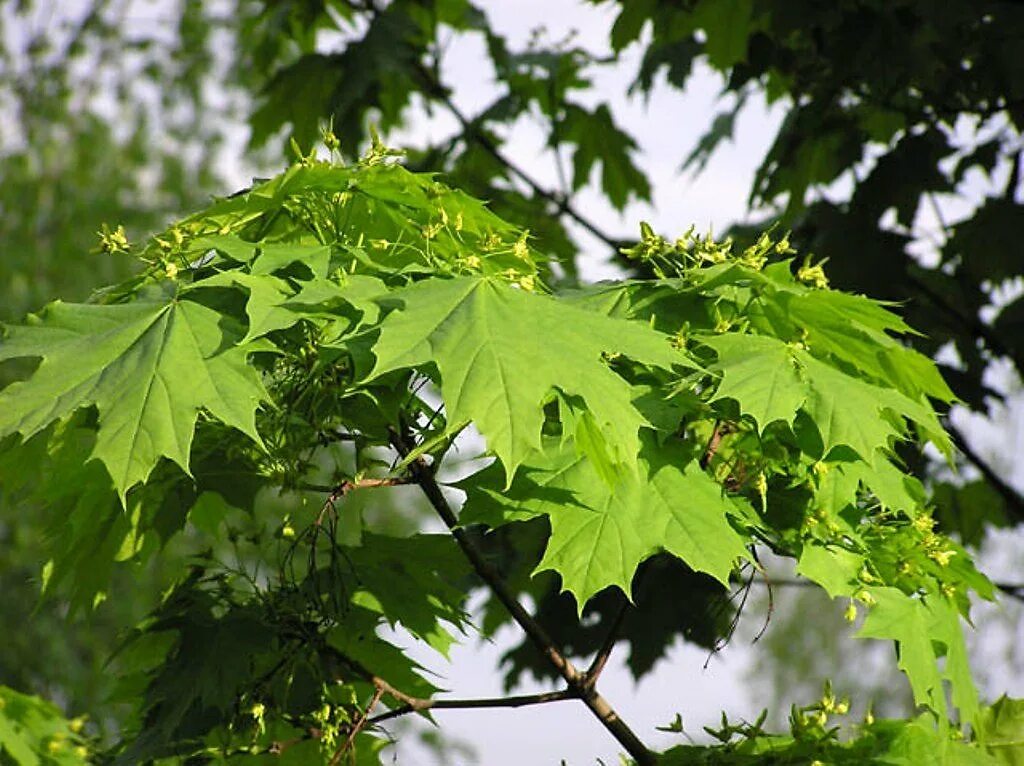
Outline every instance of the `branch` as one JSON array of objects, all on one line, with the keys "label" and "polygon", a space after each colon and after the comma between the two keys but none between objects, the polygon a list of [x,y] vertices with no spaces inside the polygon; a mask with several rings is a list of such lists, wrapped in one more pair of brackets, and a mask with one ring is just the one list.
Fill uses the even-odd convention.
[{"label": "branch", "polygon": [[618,639],[621,627],[631,605],[628,598],[623,597],[623,602],[610,627],[602,644],[584,675],[584,683],[587,688],[593,689],[609,658],[614,646]]},{"label": "branch", "polygon": [[1008,347],[991,326],[986,324],[978,316],[966,316],[920,279],[908,272],[907,277],[909,284],[919,291],[923,296],[971,335],[982,339],[994,354],[1008,358],[1022,375],[1024,375],[1024,359]]},{"label": "branch", "polygon": [[[341,665],[374,686],[375,694],[359,726],[370,725],[411,713],[435,709],[456,709],[517,707],[580,698],[580,694],[574,689],[568,688],[558,691],[494,698],[458,699],[437,699],[416,697],[401,690],[357,661],[326,642],[321,642],[315,647],[327,661],[329,667],[335,665],[334,678],[345,678],[337,670],[336,666]],[[371,718],[367,715],[384,694],[398,701],[401,706]]]},{"label": "branch", "polygon": [[347,738],[338,748],[329,762],[329,766],[338,766],[344,753],[348,751],[352,746],[358,733],[369,723],[368,713],[379,702],[380,698],[383,693],[382,689],[378,688],[375,693],[371,701],[357,722],[353,726]]},{"label": "branch", "polygon": [[494,698],[458,699],[416,699],[388,712],[367,719],[366,725],[375,725],[391,719],[412,713],[435,709],[475,709],[498,708],[514,708],[580,698],[573,690],[565,690],[533,694]]},{"label": "branch", "polygon": [[[641,766],[649,766],[655,763],[655,757],[610,705],[592,686],[588,686],[586,674],[577,670],[563,654],[544,628],[526,611],[504,581],[496,567],[487,559],[461,527],[428,466],[421,457],[410,462],[409,469],[412,477],[419,486],[435,511],[445,524],[480,578],[484,581],[546,659],[566,682],[570,691],[581,699],[609,732]],[[404,459],[414,447],[405,435],[392,429],[390,436],[391,444]]]},{"label": "branch", "polygon": [[424,65],[418,63],[417,70],[423,82],[425,92],[437,99],[459,123],[465,136],[472,139],[512,174],[523,182],[538,196],[557,206],[558,213],[566,215],[617,253],[623,243],[602,230],[573,206],[567,197],[555,193],[545,188],[528,173],[503,154],[500,149],[478,126],[477,121],[467,117],[455,104],[446,88]]},{"label": "branch", "polygon": [[716,420],[713,430],[703,455],[700,460],[700,466],[702,470],[706,470],[718,449],[725,431],[721,420]]},{"label": "branch", "polygon": [[1018,523],[1024,522],[1024,496],[1009,484],[969,445],[960,431],[952,423],[947,423],[947,430],[951,435],[956,446],[972,465],[976,467],[982,475],[992,486],[1003,499],[1010,514],[1015,518]]},{"label": "branch", "polygon": [[[1017,583],[1003,582],[993,582],[992,584],[995,588],[1014,599],[1024,603],[1024,582]],[[804,579],[774,579],[770,582],[755,581],[761,584],[770,587],[776,586],[818,588],[818,584],[810,580]]]}]

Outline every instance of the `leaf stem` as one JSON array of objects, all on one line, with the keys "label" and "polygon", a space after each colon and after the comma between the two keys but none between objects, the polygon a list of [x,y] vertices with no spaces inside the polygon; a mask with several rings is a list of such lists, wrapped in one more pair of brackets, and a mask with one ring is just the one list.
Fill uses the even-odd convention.
[{"label": "leaf stem", "polygon": [[[494,564],[487,559],[462,528],[427,464],[420,457],[409,464],[410,474],[419,486],[438,515],[445,524],[480,578],[484,581],[544,657],[567,683],[569,691],[581,699],[609,732],[641,766],[649,766],[655,763],[655,757],[592,684],[588,686],[586,674],[578,671],[551,638],[547,632],[519,602],[504,581]],[[407,436],[392,429],[390,435],[391,444],[403,458],[414,448]]]}]

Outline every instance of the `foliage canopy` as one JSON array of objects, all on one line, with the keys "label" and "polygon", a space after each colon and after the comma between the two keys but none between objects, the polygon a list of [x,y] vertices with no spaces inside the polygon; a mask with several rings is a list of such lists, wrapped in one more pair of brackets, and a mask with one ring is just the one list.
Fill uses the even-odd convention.
[{"label": "foliage canopy", "polygon": [[[224,689],[295,638],[276,617],[313,614],[319,631],[372,624],[343,605],[355,603],[444,651],[468,625],[464,593],[481,585],[481,563],[467,566],[444,535],[409,536],[419,525],[418,458],[435,469],[464,532],[514,594],[537,603],[535,618],[564,656],[603,656],[611,634],[629,645],[628,667],[640,678],[679,636],[711,648],[727,635],[735,617],[721,587],[755,571],[751,541],[789,557],[857,620],[876,601],[859,632],[896,641],[915,696],[941,722],[942,684],[954,685],[954,707],[973,708],[963,655],[937,592],[966,615],[968,585],[987,598],[992,590],[918,513],[923,506],[969,547],[992,525],[1021,519],[1022,497],[941,412],[942,422],[979,479],[948,481],[917,440],[950,447],[926,401],[955,401],[926,356],[945,348],[943,371],[961,403],[981,412],[992,404],[985,371],[1003,361],[1020,370],[1019,236],[1022,9],[1005,2],[962,3],[941,14],[918,0],[890,3],[610,2],[607,52],[537,33],[523,47],[497,25],[492,9],[463,1],[166,3],[167,35],[136,27],[111,0],[92,0],[58,26],[45,3],[20,3],[4,19],[0,92],[19,125],[0,146],[3,319],[131,272],[138,258],[75,258],[100,220],[123,222],[132,238],[219,187],[213,171],[222,128],[252,106],[253,145],[275,153],[283,134],[310,148],[322,118],[332,118],[349,153],[366,143],[368,117],[389,132],[425,106],[454,117],[453,132],[406,154],[408,168],[439,171],[506,219],[531,226],[529,237],[481,209],[422,205],[441,188],[365,162],[282,195],[274,180],[248,192],[237,219],[207,211],[138,248],[106,229],[102,246],[142,257],[148,274],[83,304],[54,304],[28,327],[11,327],[0,347],[0,392],[9,436],[0,455],[0,582],[8,618],[30,612],[41,548],[46,601],[0,657],[3,680],[95,714],[86,726],[63,720],[49,704],[2,690],[3,759],[75,762],[122,733],[121,759],[166,749],[261,746],[308,737],[283,751],[299,761],[325,751],[319,681],[354,676],[316,650],[283,669],[308,696],[283,710],[281,690]],[[584,210],[576,194],[590,188],[619,210],[652,196],[640,132],[631,135],[601,77],[636,60],[630,97],[681,89],[704,63],[724,75],[723,108],[679,171],[703,169],[759,95],[788,113],[751,189],[751,209],[781,222],[795,248],[830,257],[829,276],[838,286],[896,302],[915,334],[887,308],[828,289],[820,267],[794,262],[783,280],[787,245],[758,241],[768,224],[733,228],[738,256],[697,236],[667,243],[647,228],[635,248]],[[760,724],[722,725],[723,749],[676,750],[683,763],[765,757],[861,762],[873,757],[924,760],[949,749],[924,720],[871,727],[852,744],[832,742],[816,718],[843,705],[826,697],[794,715],[789,739],[768,738]],[[493,102],[463,113],[445,54],[451,37],[479,40],[496,76]],[[574,290],[580,228],[602,241],[639,280]],[[974,717],[974,731],[1004,761],[1019,736],[1019,703],[1003,701]],[[539,125],[559,179],[548,187],[518,165],[512,129]],[[509,685],[525,672],[558,679],[559,670],[531,633],[507,655]],[[106,668],[89,667],[170,581],[177,589]],[[381,646],[365,669],[391,668],[391,691],[430,696],[436,691]],[[359,671],[336,730],[343,731],[381,688]],[[323,200],[344,178],[360,187],[352,223],[316,218],[349,202]],[[112,717],[100,684],[124,668],[136,673],[118,691],[135,718]],[[488,600],[480,627],[488,635],[510,619],[498,596]],[[953,215],[958,195],[985,185],[978,209]],[[422,583],[403,595],[366,585],[397,577]],[[91,621],[88,635],[65,630],[65,604]],[[895,586],[915,605],[897,609],[870,588]],[[90,610],[127,580],[142,594]],[[205,685],[182,682],[193,661],[210,671]],[[930,588],[902,579],[917,564],[932,573]],[[483,444],[494,464],[456,483],[474,464]],[[252,647],[253,664],[242,662],[228,647]],[[757,247],[779,247],[759,269]]]},{"label": "foliage canopy", "polygon": [[[647,228],[630,255],[656,276],[559,291],[548,286],[549,267],[526,235],[468,195],[394,164],[379,143],[357,164],[348,166],[304,156],[284,173],[184,219],[138,246],[104,231],[104,257],[136,257],[144,270],[83,304],[55,303],[2,340],[0,358],[39,360],[0,393],[4,484],[46,508],[54,534],[43,586],[84,609],[104,598],[109,572],[172,556],[175,584],[120,650],[136,715],[108,756],[123,764],[179,757],[218,762],[378,762],[387,719],[434,708],[526,704],[578,697],[639,763],[745,763],[756,753],[882,763],[912,750],[944,762],[984,762],[985,722],[1000,715],[979,706],[960,631],[973,595],[992,599],[993,588],[960,545],[934,530],[927,494],[897,456],[896,446],[951,448],[931,404],[954,401],[931,361],[898,340],[910,328],[879,301],[830,289],[821,267],[794,261],[789,240],[763,235],[745,251],[689,233],[670,243]],[[662,589],[697,579],[711,600],[758,564],[759,550],[795,560],[799,574],[846,602],[859,637],[892,640],[923,717],[915,722],[868,722],[854,742],[840,742],[828,719],[849,709],[828,690],[819,703],[794,711],[788,736],[768,736],[758,724],[723,724],[718,747],[681,746],[655,757],[595,688],[600,669],[620,636],[642,652],[686,627],[671,620],[661,635],[617,632],[626,614],[645,610],[642,581],[651,575]],[[490,632],[512,619],[566,686],[530,700],[452,700],[381,628],[396,627],[441,653],[470,630]],[[615,604],[591,668],[584,672],[519,601],[550,571],[582,612],[603,598]],[[387,531],[372,513],[402,516],[401,485],[414,485],[450,534]],[[485,625],[474,627],[466,613],[467,596],[481,586],[489,595]],[[69,752],[44,715],[33,734],[61,753]],[[6,753],[21,765],[38,758],[30,743]],[[445,476],[460,465],[465,475],[452,487]]]}]

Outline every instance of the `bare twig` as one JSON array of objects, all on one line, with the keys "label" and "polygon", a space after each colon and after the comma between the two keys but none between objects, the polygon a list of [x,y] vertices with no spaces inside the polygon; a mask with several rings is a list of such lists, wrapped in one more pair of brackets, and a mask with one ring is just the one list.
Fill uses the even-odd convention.
[{"label": "bare twig", "polygon": [[329,763],[329,766],[337,766],[343,754],[351,748],[357,735],[368,723],[369,712],[375,707],[385,690],[378,687],[375,691],[374,696],[359,719],[353,726],[348,736],[344,742],[335,752]]},{"label": "bare twig", "polygon": [[459,123],[462,128],[464,136],[473,140],[513,175],[528,186],[533,193],[556,206],[558,214],[565,214],[580,226],[617,253],[623,243],[602,230],[592,221],[580,213],[571,203],[568,198],[547,189],[522,168],[505,156],[487,134],[481,130],[476,120],[468,118],[457,106],[442,83],[425,66],[419,65],[417,69],[426,93],[435,98]]},{"label": "bare twig", "polygon": [[603,670],[618,639],[622,625],[631,605],[628,599],[623,596],[623,603],[612,622],[601,646],[598,650],[590,665],[584,674],[584,685],[588,688],[593,688]]},{"label": "bare twig", "polygon": [[578,699],[579,695],[568,689],[564,690],[525,695],[491,698],[459,699],[418,699],[368,719],[366,725],[375,725],[404,715],[436,709],[466,709],[511,708],[543,704],[571,699]]},{"label": "bare twig", "polygon": [[[993,587],[1014,599],[1024,603],[1024,582],[1013,583],[1007,582],[992,582]],[[796,579],[774,579],[769,583],[766,581],[759,583],[766,586],[798,587],[815,588],[821,587],[812,580],[794,578]]]},{"label": "bare twig", "polygon": [[[462,528],[425,461],[420,458],[410,462],[409,470],[433,508],[445,524],[480,578],[485,582],[539,651],[566,682],[570,690],[583,701],[609,732],[641,766],[654,765],[655,757],[597,690],[586,683],[586,674],[578,671],[558,647],[546,631],[526,610],[507,586],[494,564],[488,560]],[[391,444],[404,458],[414,447],[406,435],[392,429]]]}]

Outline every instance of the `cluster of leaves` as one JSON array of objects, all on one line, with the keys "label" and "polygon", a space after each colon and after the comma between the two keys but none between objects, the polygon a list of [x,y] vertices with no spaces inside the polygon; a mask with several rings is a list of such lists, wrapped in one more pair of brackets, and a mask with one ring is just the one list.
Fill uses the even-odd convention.
[{"label": "cluster of leaves", "polygon": [[[959,362],[943,369],[963,403],[985,412],[988,398],[999,395],[985,384],[984,373],[994,358],[1006,360],[1022,375],[1020,314],[1024,303],[1016,293],[1008,302],[998,290],[1021,275],[1014,244],[1024,216],[1020,193],[1024,93],[1021,89],[1024,12],[1011,4],[992,2],[959,4],[947,14],[917,0],[882,4],[843,2],[824,7],[807,2],[779,5],[752,0],[734,3],[706,0],[693,4],[623,3],[610,37],[619,52],[638,42],[645,27],[652,32],[635,85],[648,94],[664,72],[670,85],[682,87],[699,56],[725,76],[729,107],[718,116],[683,167],[703,168],[717,147],[732,138],[738,114],[753,93],[787,106],[786,116],[755,177],[749,200],[753,207],[769,210],[790,228],[799,247],[828,255],[837,286],[906,303],[908,320],[923,333],[914,346],[931,356],[944,346],[955,348]],[[975,523],[980,514],[990,523],[1003,524],[1023,519],[1021,497],[993,470],[971,455],[981,465],[984,481],[961,488],[949,483],[941,497],[943,522],[970,544],[978,543],[985,526]],[[958,221],[952,211],[951,195],[963,195],[975,209]],[[838,181],[851,183],[850,197],[816,193]]]},{"label": "cluster of leaves", "polygon": [[0,758],[8,759],[18,766],[73,766],[85,762],[91,751],[91,742],[82,734],[85,718],[66,720],[56,706],[41,699],[20,693],[5,686],[0,686]]},{"label": "cluster of leaves", "polygon": [[[722,74],[725,105],[691,153],[679,146],[680,172],[704,169],[718,147],[732,139],[738,117],[756,95],[788,113],[756,174],[749,205],[787,227],[800,250],[828,255],[838,287],[908,304],[908,318],[923,334],[912,342],[929,357],[942,347],[954,348],[959,360],[944,369],[962,403],[982,413],[994,394],[983,376],[994,359],[1008,360],[1019,374],[1024,370],[1021,299],[1015,291],[1009,304],[1000,289],[1022,275],[1014,254],[1021,221],[1020,186],[1024,12],[1007,2],[962,3],[946,15],[921,0],[879,4],[853,0],[829,5],[733,0],[610,3],[607,12],[615,15],[605,51],[538,33],[518,49],[492,24],[483,6],[462,0],[272,4],[253,17],[248,36],[252,64],[268,81],[252,120],[255,145],[289,129],[307,147],[315,139],[317,120],[330,117],[344,132],[347,149],[360,145],[368,114],[379,118],[385,130],[399,126],[420,106],[447,112],[458,123],[455,132],[417,149],[410,158],[422,168],[443,169],[459,187],[492,202],[499,215],[531,223],[538,248],[557,257],[571,276],[577,264],[570,230],[580,226],[616,251],[619,238],[580,210],[573,197],[588,186],[621,211],[630,200],[650,201],[650,183],[636,156],[642,141],[618,123],[607,88],[594,86],[606,69],[640,58],[627,97],[647,97],[662,88],[684,90],[699,61]],[[983,473],[974,484],[949,482],[938,496],[943,524],[969,544],[978,544],[985,528],[1024,519],[1024,498],[979,455],[967,449],[965,458]],[[446,79],[444,52],[451,36],[482,37],[495,80],[494,98],[473,114],[464,113],[451,97],[460,83]],[[526,121],[541,131],[559,182],[548,187],[524,171],[506,140],[512,129]],[[990,194],[973,213],[956,222],[949,195],[970,199],[980,185]],[[835,182],[852,183],[851,196],[820,193]],[[756,238],[758,228],[736,227],[737,239]],[[912,470],[922,478],[935,463],[921,460]]]},{"label": "cluster of leaves", "polygon": [[[961,546],[933,530],[926,492],[897,455],[929,442],[948,455],[951,447],[930,403],[954,400],[930,360],[900,342],[908,327],[881,303],[829,289],[820,266],[792,261],[790,243],[764,235],[745,251],[689,233],[672,243],[649,231],[628,254],[657,276],[554,293],[544,282],[549,269],[526,236],[470,196],[390,162],[391,152],[378,143],[357,165],[345,166],[306,156],[282,174],[209,207],[135,247],[107,229],[100,239],[108,258],[130,253],[145,266],[137,277],[102,291],[88,304],[53,303],[23,326],[11,326],[0,344],[0,360],[40,360],[0,393],[1,477],[13,496],[45,506],[54,534],[42,586],[84,610],[103,598],[112,572],[162,559],[176,583],[118,652],[125,675],[119,695],[136,709],[111,755],[124,764],[183,754],[209,760],[374,761],[385,742],[381,719],[431,708],[439,690],[382,628],[397,628],[443,653],[468,630],[466,594],[483,580],[490,588],[484,631],[513,617],[568,682],[572,693],[594,703],[592,686],[575,685],[563,654],[514,600],[545,577],[576,602],[567,646],[581,652],[594,643],[577,621],[585,606],[615,596],[622,611],[642,613],[646,577],[703,578],[718,597],[767,550],[796,561],[799,573],[848,603],[847,618],[862,622],[858,636],[896,641],[900,667],[940,735],[981,720],[960,631],[973,593],[991,599],[993,589]],[[388,516],[409,516],[411,486],[416,485],[453,534],[386,533],[355,500]],[[467,456],[493,459],[456,485],[467,497],[460,511],[439,482],[449,466]],[[632,620],[634,632],[654,623],[663,643],[694,625],[661,613]],[[635,669],[650,668],[652,645],[634,642]]]},{"label": "cluster of leaves", "polygon": [[[746,722],[732,723],[723,715],[720,728],[705,727],[705,731],[718,742],[712,747],[685,745],[667,751],[660,762],[670,766],[739,766],[743,764],[869,764],[916,763],[973,765],[1013,763],[1023,721],[1021,703],[1003,698],[984,710],[978,722],[979,735],[988,745],[985,751],[972,747],[957,736],[938,732],[926,716],[913,720],[877,719],[869,712],[855,728],[856,736],[840,739],[840,727],[829,722],[848,714],[849,701],[835,697],[827,684],[823,698],[812,705],[792,708],[789,719],[790,733],[782,735],[767,733],[763,727],[766,713],[753,723]],[[680,716],[663,730],[682,733],[682,720]]]},{"label": "cluster of leaves", "polygon": [[[93,247],[100,221],[118,221],[130,239],[163,227],[170,218],[206,202],[211,191],[223,188],[217,159],[225,148],[220,139],[241,116],[227,86],[211,92],[210,81],[229,79],[232,61],[212,55],[213,48],[227,49],[245,8],[223,20],[209,4],[169,2],[138,10],[112,0],[70,4],[52,0],[33,0],[7,4],[0,20],[0,204],[0,244],[0,320],[13,322],[57,295],[69,300],[85,300],[93,288],[123,279],[137,269],[131,258],[79,258]],[[74,630],[66,629],[66,606],[57,599],[34,610],[38,595],[38,563],[45,550],[43,514],[11,503],[13,487],[8,484],[0,489],[0,623],[17,624],[31,611],[35,617],[8,638],[0,655],[0,679],[13,687],[62,701],[70,709],[89,709],[92,723],[106,730],[116,725],[117,711],[104,703],[111,674],[103,665],[120,627],[141,618],[166,581],[156,573],[135,573],[131,586],[145,598],[118,600]],[[11,380],[11,369],[0,369],[0,386]]]}]

